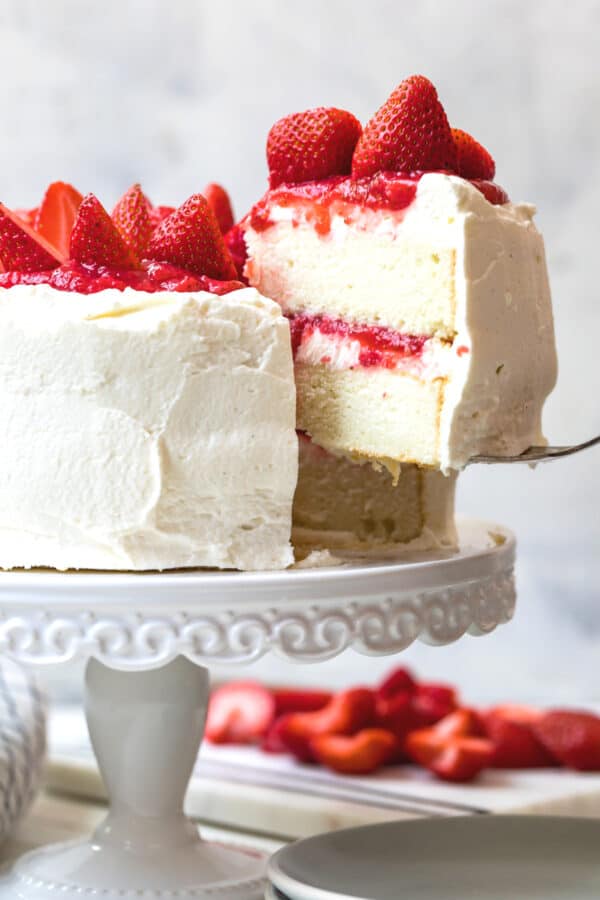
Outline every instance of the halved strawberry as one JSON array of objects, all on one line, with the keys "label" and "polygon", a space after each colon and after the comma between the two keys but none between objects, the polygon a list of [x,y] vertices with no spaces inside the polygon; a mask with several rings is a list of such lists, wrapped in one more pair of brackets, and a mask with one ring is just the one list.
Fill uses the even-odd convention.
[{"label": "halved strawberry", "polygon": [[474,179],[493,180],[495,173],[495,163],[490,153],[477,141],[469,134],[461,129],[453,128],[451,130],[457,153],[457,171],[460,176],[466,179]]},{"label": "halved strawberry", "polygon": [[600,718],[595,715],[583,712],[556,710],[545,713],[536,721],[532,723],[533,732],[537,738],[556,761],[570,768],[582,771],[600,771]]},{"label": "halved strawberry", "polygon": [[377,698],[390,699],[398,694],[407,692],[411,693],[417,688],[417,683],[409,670],[404,665],[393,669],[384,679],[379,685],[376,690]]},{"label": "halved strawberry", "polygon": [[165,219],[175,211],[175,207],[166,205],[150,206],[150,217],[153,230]]},{"label": "halved strawberry", "polygon": [[495,707],[482,714],[485,734],[494,743],[494,754],[492,764],[494,768],[531,768],[551,766],[555,763],[552,757],[536,737],[533,731],[533,723],[539,720],[542,714],[536,710],[530,710],[524,707],[507,707]]},{"label": "halved strawberry", "polygon": [[63,254],[42,236],[38,234],[17,215],[0,203],[0,259],[6,271],[35,272],[54,269],[65,261]]},{"label": "halved strawberry", "polygon": [[315,689],[291,688],[274,688],[273,693],[275,700],[277,716],[293,712],[311,712],[319,710],[326,706],[331,701],[333,694],[329,691],[319,690]]},{"label": "halved strawberry", "polygon": [[317,761],[335,772],[348,775],[364,775],[372,773],[393,759],[397,751],[398,742],[394,735],[382,728],[366,728],[351,736],[343,735],[325,734],[313,737],[310,742],[311,753]]},{"label": "halved strawberry", "polygon": [[195,194],[158,225],[153,234],[148,249],[148,256],[156,260],[168,262],[192,272],[223,280],[236,279],[237,273],[233,261],[226,247],[216,218],[205,197],[200,194]]},{"label": "halved strawberry", "polygon": [[272,126],[267,139],[267,159],[270,176],[270,187],[274,188],[283,183],[298,183],[326,178],[335,175],[350,174],[353,152],[361,133],[361,124],[350,112],[335,108],[319,107],[283,117]]},{"label": "halved strawberry", "polygon": [[266,734],[273,721],[275,712],[275,702],[271,692],[256,682],[246,681],[226,684],[215,690],[210,696],[205,732],[206,738],[213,743],[227,743],[246,744],[256,742]]},{"label": "halved strawberry", "polygon": [[31,209],[16,208],[12,210],[15,215],[23,222],[32,228],[34,227],[35,220],[38,212],[38,207],[35,207]]},{"label": "halved strawberry", "polygon": [[399,85],[366,125],[355,149],[352,162],[352,174],[354,178],[370,176],[382,171],[406,172],[444,170],[456,171],[457,161],[456,148],[445,112],[433,84],[425,76],[415,75],[406,79]]},{"label": "halved strawberry", "polygon": [[70,246],[70,258],[81,263],[91,265],[100,265],[115,269],[131,269],[139,267],[139,260],[124,241],[108,213],[93,194],[88,194],[81,203],[71,235]]},{"label": "halved strawberry", "polygon": [[36,232],[47,240],[54,246],[66,257],[69,253],[71,232],[81,203],[83,199],[83,195],[68,183],[58,181],[50,184],[47,189],[40,205],[36,212],[33,226]]},{"label": "halved strawberry", "polygon": [[494,205],[502,205],[509,202],[510,198],[506,191],[499,185],[494,182],[480,179],[471,179],[472,184],[481,192],[488,201],[490,203]]},{"label": "halved strawberry", "polygon": [[421,727],[434,724],[448,715],[457,708],[458,702],[456,690],[448,685],[431,683],[422,683],[417,686],[412,698],[412,706],[417,723]]},{"label": "halved strawberry", "polygon": [[150,212],[150,203],[142,191],[141,186],[136,183],[126,191],[114,207],[112,214],[112,219],[124,241],[139,260],[144,257],[153,229]]},{"label": "halved strawberry", "polygon": [[244,235],[244,230],[241,224],[237,223],[224,236],[224,242],[230,253],[236,269],[238,277],[243,281],[247,281],[244,274],[248,253]]},{"label": "halved strawberry", "polygon": [[202,192],[214,212],[222,234],[224,235],[234,226],[234,216],[230,198],[226,190],[220,185],[216,183],[209,183]]},{"label": "halved strawberry", "polygon": [[374,692],[366,688],[354,688],[335,695],[327,705],[318,711],[301,713],[290,713],[281,718],[282,723],[280,733],[281,740],[291,753],[301,760],[307,761],[313,758],[310,743],[311,738],[323,734],[352,734],[374,723]]},{"label": "halved strawberry", "polygon": [[429,761],[427,768],[442,780],[458,783],[464,783],[472,780],[478,776],[482,770],[490,766],[493,756],[493,743],[485,738],[471,737],[454,738],[443,746],[439,750]]}]

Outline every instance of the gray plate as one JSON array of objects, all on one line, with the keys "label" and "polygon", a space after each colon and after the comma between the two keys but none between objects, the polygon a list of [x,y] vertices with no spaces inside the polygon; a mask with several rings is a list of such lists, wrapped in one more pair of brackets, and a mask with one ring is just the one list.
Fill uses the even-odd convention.
[{"label": "gray plate", "polygon": [[381,824],[333,832],[306,839],[282,849],[271,860],[268,874],[273,885],[291,900],[400,900],[416,898],[420,900],[532,900],[598,900],[600,896],[600,821],[560,817],[524,816],[468,816]]}]

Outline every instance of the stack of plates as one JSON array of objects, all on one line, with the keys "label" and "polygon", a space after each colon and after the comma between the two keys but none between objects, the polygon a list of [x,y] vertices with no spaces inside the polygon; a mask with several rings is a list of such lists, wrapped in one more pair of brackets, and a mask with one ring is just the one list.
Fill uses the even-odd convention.
[{"label": "stack of plates", "polygon": [[539,898],[545,900],[597,900],[600,895],[600,822],[593,820],[535,816],[472,816],[463,818],[418,820],[411,822],[386,823],[334,832],[310,838],[284,848],[274,855],[269,866],[268,900],[412,900],[506,900],[510,898]]}]

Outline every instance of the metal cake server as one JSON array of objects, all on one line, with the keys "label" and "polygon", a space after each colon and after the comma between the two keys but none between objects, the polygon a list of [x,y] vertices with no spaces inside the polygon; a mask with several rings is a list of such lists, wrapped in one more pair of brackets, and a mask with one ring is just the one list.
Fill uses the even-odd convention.
[{"label": "metal cake server", "polygon": [[559,446],[532,446],[519,455],[509,456],[496,456],[480,455],[472,457],[468,464],[475,463],[493,464],[500,463],[532,463],[545,462],[576,453],[598,444],[600,444],[600,434],[580,444]]}]

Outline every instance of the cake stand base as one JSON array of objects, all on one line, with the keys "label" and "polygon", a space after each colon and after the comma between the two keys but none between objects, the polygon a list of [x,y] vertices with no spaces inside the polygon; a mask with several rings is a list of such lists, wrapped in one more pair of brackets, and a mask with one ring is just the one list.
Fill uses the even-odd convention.
[{"label": "cake stand base", "polygon": [[265,857],[259,853],[206,843],[201,839],[197,827],[183,815],[183,800],[202,737],[209,690],[208,670],[180,657],[160,669],[138,672],[125,672],[108,668],[92,658],[86,671],[86,710],[89,732],[111,802],[108,816],[89,840],[53,846],[26,854],[0,882],[0,900],[41,900],[59,895],[62,900],[80,900],[87,896],[113,900],[136,896],[148,898],[218,898],[222,900],[259,900],[264,894]]}]

